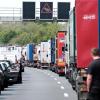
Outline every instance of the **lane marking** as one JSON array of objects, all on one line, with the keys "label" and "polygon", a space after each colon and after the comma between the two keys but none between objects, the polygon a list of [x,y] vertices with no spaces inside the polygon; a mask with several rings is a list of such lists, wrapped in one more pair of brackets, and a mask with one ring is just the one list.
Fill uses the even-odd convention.
[{"label": "lane marking", "polygon": [[57,83],[60,84],[62,83],[58,81]]},{"label": "lane marking", "polygon": [[64,93],[64,97],[68,98],[69,97],[68,93]]},{"label": "lane marking", "polygon": [[54,78],[54,80],[57,80],[57,78]]},{"label": "lane marking", "polygon": [[63,90],[65,89],[63,86],[59,87]]}]

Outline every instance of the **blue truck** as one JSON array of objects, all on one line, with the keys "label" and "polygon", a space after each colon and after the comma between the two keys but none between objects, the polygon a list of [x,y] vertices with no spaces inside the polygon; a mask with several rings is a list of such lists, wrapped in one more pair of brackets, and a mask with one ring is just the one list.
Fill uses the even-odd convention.
[{"label": "blue truck", "polygon": [[27,53],[26,51],[27,60],[29,64],[28,65],[32,67],[33,66],[34,58],[33,60],[34,50],[34,44],[27,44]]},{"label": "blue truck", "polygon": [[55,57],[56,59],[55,55],[56,57],[55,50],[55,44],[56,46],[55,38],[51,38],[51,70],[54,71],[55,71]]}]

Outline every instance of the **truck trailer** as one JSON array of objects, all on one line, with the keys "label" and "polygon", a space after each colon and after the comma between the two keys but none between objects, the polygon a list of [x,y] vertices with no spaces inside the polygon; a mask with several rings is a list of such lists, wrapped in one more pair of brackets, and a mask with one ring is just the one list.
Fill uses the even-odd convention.
[{"label": "truck trailer", "polygon": [[56,61],[55,63],[56,53],[56,39],[55,38],[51,38],[51,61],[50,68],[54,73],[55,71],[55,65]]},{"label": "truck trailer", "polygon": [[41,41],[40,48],[40,58],[41,68],[45,68],[46,69],[50,67],[51,59],[51,44],[50,40],[42,42]]},{"label": "truck trailer", "polygon": [[65,64],[66,66],[65,61],[65,54],[64,50],[65,46],[65,37],[66,31],[58,31],[56,38],[56,72],[60,75],[65,73]]},{"label": "truck trailer", "polygon": [[70,44],[69,49],[69,74],[68,78],[72,85],[73,89],[75,89],[77,93],[78,99],[79,100],[86,100],[87,91],[86,82],[87,74],[86,76],[87,68],[88,64],[92,61],[92,58],[90,52],[92,48],[100,48],[100,19],[99,15],[100,7],[100,1],[98,0],[91,0],[91,2],[88,0],[75,0],[75,7],[71,13],[70,12],[69,27],[70,31],[69,32],[69,40]]},{"label": "truck trailer", "polygon": [[34,50],[34,44],[30,44],[32,43],[28,44],[27,43],[26,49],[27,47],[26,53],[26,57],[28,62],[28,66],[31,67],[33,67],[34,61],[33,63]]},{"label": "truck trailer", "polygon": [[34,63],[34,68],[40,68],[40,44],[36,45],[35,44],[34,53],[34,57],[33,55]]}]

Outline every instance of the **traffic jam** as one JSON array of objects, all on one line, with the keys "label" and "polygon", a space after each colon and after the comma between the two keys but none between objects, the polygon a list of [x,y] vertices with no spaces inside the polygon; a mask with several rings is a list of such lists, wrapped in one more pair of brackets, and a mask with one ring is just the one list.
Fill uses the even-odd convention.
[{"label": "traffic jam", "polygon": [[[90,52],[92,48],[99,48],[100,44],[99,34],[100,32],[100,13],[99,15],[100,9],[100,1],[98,0],[91,0],[91,2],[88,0],[75,0],[75,6],[69,13],[69,17],[68,24],[66,28],[66,31],[59,31],[57,32],[55,37],[53,38],[48,39],[48,41],[42,41],[38,44],[32,43],[30,43],[24,46],[13,45],[9,46],[0,46],[0,100],[18,100],[17,96],[21,99],[27,100],[31,100],[32,98],[36,100],[68,100],[87,100],[88,91],[87,90],[87,71],[88,67],[87,67],[92,60],[92,58]],[[10,86],[10,89],[11,87],[12,91],[8,91]],[[58,89],[58,86],[60,86],[61,90]],[[14,92],[18,90],[20,90],[18,92]],[[8,94],[6,97],[7,92]],[[6,93],[5,95],[3,94]]]},{"label": "traffic jam", "polygon": [[4,90],[4,88],[6,88],[11,84],[18,83],[22,83],[22,74],[20,73],[24,72],[24,67],[23,63],[25,62],[22,63],[20,58],[20,62],[19,63],[15,63],[16,57],[14,52],[10,50],[15,48],[13,47],[7,46],[9,47],[5,46],[7,47],[0,47],[0,90]]}]

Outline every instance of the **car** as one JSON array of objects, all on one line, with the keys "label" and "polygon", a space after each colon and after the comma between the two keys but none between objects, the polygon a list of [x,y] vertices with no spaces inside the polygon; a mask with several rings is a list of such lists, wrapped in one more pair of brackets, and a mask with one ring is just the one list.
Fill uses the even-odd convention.
[{"label": "car", "polygon": [[0,62],[0,69],[3,73],[4,75],[4,79],[3,83],[4,83],[2,87],[8,87],[8,79],[9,81],[8,74],[8,68],[7,70],[6,66],[4,62]]},{"label": "car", "polygon": [[11,61],[7,60],[3,60],[2,62],[4,63],[6,68],[7,68],[8,72],[8,78],[9,78],[8,82],[11,83],[18,83],[19,79],[19,74],[20,70],[18,65],[12,64]]},{"label": "car", "polygon": [[4,75],[1,69],[0,70],[0,93],[1,95],[1,90],[4,90]]}]

